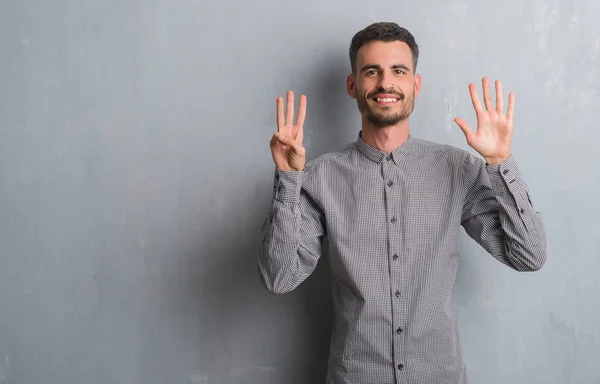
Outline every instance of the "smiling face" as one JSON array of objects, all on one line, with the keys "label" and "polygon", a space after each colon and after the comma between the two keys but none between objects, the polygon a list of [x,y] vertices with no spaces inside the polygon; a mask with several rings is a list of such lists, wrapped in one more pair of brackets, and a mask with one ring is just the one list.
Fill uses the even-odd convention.
[{"label": "smiling face", "polygon": [[414,108],[414,102],[420,91],[421,80],[419,75],[414,74],[412,51],[406,43],[399,41],[384,42],[380,41],[373,41],[364,45],[358,50],[356,60],[356,72],[349,75],[347,81],[347,88],[349,95],[357,100],[358,108],[364,118],[375,127],[380,128],[392,126],[409,118]]}]

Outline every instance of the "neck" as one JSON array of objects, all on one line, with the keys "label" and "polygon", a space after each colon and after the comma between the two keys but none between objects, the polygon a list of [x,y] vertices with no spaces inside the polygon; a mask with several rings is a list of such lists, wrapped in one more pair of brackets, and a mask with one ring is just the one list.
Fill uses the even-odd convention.
[{"label": "neck", "polygon": [[405,119],[397,124],[389,127],[375,127],[367,121],[363,121],[362,128],[362,138],[365,143],[374,148],[385,153],[391,153],[405,143],[408,138],[410,132],[408,119]]}]

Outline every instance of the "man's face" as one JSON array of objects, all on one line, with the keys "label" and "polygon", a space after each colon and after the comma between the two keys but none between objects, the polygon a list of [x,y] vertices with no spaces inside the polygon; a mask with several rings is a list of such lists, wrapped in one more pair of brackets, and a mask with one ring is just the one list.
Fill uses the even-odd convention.
[{"label": "man's face", "polygon": [[356,68],[356,74],[349,74],[347,82],[348,92],[352,98],[356,98],[359,110],[368,121],[376,127],[386,127],[394,125],[408,118],[414,109],[414,102],[420,91],[421,79],[414,72],[411,50],[407,44],[399,41],[389,42],[375,41],[362,46],[357,53]]}]

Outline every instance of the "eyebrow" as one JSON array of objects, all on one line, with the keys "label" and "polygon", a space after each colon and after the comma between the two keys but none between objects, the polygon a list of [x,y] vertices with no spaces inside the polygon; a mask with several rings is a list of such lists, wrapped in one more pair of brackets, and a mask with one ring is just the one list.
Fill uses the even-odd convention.
[{"label": "eyebrow", "polygon": [[[367,64],[361,68],[361,72],[362,72],[373,69],[380,70],[383,68],[379,65],[375,64]],[[408,72],[410,72],[410,70],[406,65],[402,64],[396,64],[390,67],[393,69],[402,69]]]}]

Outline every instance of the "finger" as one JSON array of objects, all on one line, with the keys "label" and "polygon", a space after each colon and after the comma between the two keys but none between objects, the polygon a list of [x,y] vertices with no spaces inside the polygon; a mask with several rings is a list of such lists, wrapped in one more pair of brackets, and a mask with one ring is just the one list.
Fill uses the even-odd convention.
[{"label": "finger", "polygon": [[294,110],[294,95],[292,91],[288,91],[287,94],[286,116],[286,126],[292,126],[293,124]]},{"label": "finger", "polygon": [[306,115],[306,111],[307,99],[305,95],[301,95],[300,99],[299,108],[296,125],[295,124],[293,136],[299,143],[303,142],[299,139],[299,135],[302,130],[303,132],[303,127]]},{"label": "finger", "polygon": [[489,84],[489,81],[487,77],[482,78],[482,84],[484,101],[485,107],[487,111],[493,110],[492,105],[492,101]]},{"label": "finger", "polygon": [[498,113],[503,114],[503,108],[504,110],[503,102],[503,98],[502,85],[500,81],[496,79],[495,83],[496,95],[496,109]]},{"label": "finger", "polygon": [[277,113],[277,132],[281,132],[284,126],[284,113],[283,98],[281,97],[277,97],[276,103]]},{"label": "finger", "polygon": [[300,126],[298,130],[297,136],[296,137],[296,141],[301,145],[303,145],[303,141],[304,131],[303,126]]},{"label": "finger", "polygon": [[460,118],[455,118],[454,121],[464,133],[467,140],[468,142],[474,133],[464,119]]},{"label": "finger", "polygon": [[483,110],[481,103],[477,94],[477,90],[475,85],[472,83],[470,84],[469,85],[469,89],[472,102],[474,108],[477,114],[484,111]]},{"label": "finger", "polygon": [[513,119],[515,103],[515,95],[512,91],[509,95],[509,102],[507,114],[507,119],[511,120]]}]

